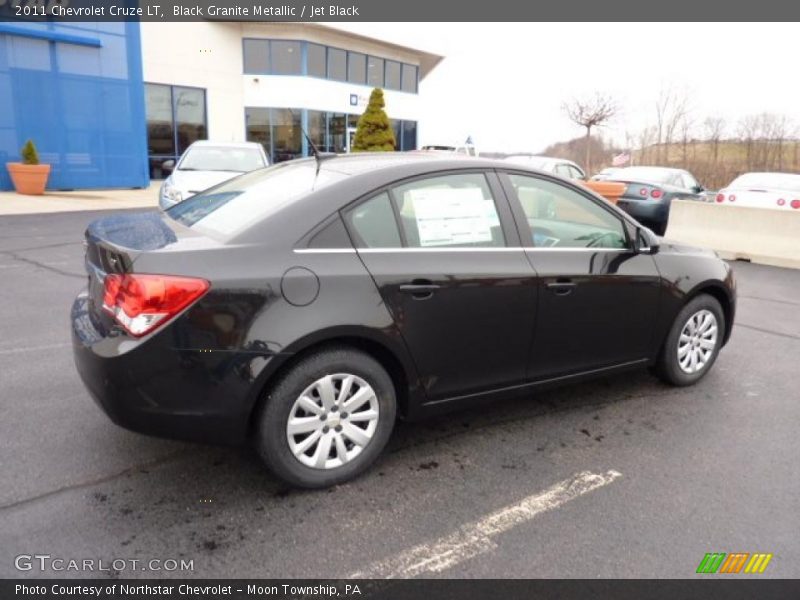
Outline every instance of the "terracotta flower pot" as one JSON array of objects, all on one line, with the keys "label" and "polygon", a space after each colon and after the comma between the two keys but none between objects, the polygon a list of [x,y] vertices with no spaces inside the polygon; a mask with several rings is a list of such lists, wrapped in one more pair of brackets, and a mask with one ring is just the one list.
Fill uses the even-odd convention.
[{"label": "terracotta flower pot", "polygon": [[32,165],[21,163],[5,163],[17,193],[27,195],[41,195],[44,193],[51,168],[51,166],[46,164]]},{"label": "terracotta flower pot", "polygon": [[600,194],[613,204],[617,204],[620,197],[624,194],[626,187],[624,183],[608,181],[584,181],[581,182],[584,186],[598,194]]}]

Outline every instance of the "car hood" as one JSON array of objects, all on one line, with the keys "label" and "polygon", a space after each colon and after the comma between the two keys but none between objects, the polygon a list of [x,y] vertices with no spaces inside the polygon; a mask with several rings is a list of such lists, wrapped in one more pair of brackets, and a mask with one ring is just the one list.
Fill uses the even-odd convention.
[{"label": "car hood", "polygon": [[242,174],[238,172],[222,171],[194,171],[176,170],[169,176],[169,183],[182,193],[184,199],[237,176]]}]

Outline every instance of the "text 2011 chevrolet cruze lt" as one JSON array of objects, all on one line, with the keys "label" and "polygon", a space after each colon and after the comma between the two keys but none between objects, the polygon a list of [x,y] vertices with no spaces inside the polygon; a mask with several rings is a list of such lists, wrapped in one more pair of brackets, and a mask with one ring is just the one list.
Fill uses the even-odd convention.
[{"label": "text 2011 chevrolet cruze lt", "polygon": [[71,316],[76,366],[90,393],[116,423],[137,431],[175,438],[234,443],[252,439],[267,465],[284,480],[300,486],[320,487],[348,480],[366,469],[386,446],[396,418],[416,418],[475,401],[489,401],[544,385],[647,366],[672,385],[691,385],[706,374],[729,337],[736,308],[732,270],[712,252],[666,243],[596,195],[563,179],[507,163],[410,153],[313,158],[286,163],[241,176],[182,202],[166,212],[116,216],[94,222],[86,231],[88,288],[76,298]]}]

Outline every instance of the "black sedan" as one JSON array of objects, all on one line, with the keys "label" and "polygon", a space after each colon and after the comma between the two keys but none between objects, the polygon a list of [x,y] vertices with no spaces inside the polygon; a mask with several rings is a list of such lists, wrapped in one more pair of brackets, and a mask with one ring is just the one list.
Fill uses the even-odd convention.
[{"label": "black sedan", "polygon": [[662,236],[666,230],[671,202],[675,199],[705,201],[704,189],[692,174],[685,170],[672,168],[643,166],[636,166],[617,170],[606,180],[626,183],[625,192],[618,202],[618,206]]},{"label": "black sedan", "polygon": [[243,175],[204,192],[162,213],[115,216],[94,222],[86,231],[88,288],[76,298],[71,315],[76,367],[91,394],[115,423],[142,433],[225,444],[252,440],[267,465],[280,477],[298,486],[319,487],[346,481],[366,469],[386,446],[396,418],[414,419],[475,402],[484,402],[586,377],[648,367],[671,385],[689,385],[706,375],[729,337],[736,308],[732,270],[711,251],[668,244],[589,190],[554,176],[507,163],[440,155],[388,153],[302,159]]}]

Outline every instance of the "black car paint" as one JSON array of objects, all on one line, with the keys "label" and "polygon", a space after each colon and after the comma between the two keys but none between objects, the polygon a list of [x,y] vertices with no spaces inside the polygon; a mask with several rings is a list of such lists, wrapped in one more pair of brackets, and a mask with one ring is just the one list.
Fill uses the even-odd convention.
[{"label": "black car paint", "polygon": [[[237,443],[247,439],[251,418],[270,384],[303,353],[331,342],[353,344],[376,357],[395,380],[401,416],[412,419],[525,390],[653,363],[677,312],[698,291],[712,292],[723,304],[730,329],[735,309],[735,285],[730,268],[711,252],[662,243],[653,255],[632,249],[637,223],[584,188],[554,176],[497,162],[474,159],[444,159],[409,155],[402,159],[372,157],[328,159],[321,167],[342,168],[354,160],[372,161],[342,182],[314,193],[226,240],[211,239],[166,217],[132,217],[131,224],[147,221],[140,238],[125,227],[125,217],[96,222],[87,229],[89,286],[76,300],[71,312],[75,360],[79,373],[94,398],[117,424],[143,433],[210,442]],[[419,252],[355,252],[339,212],[384,187],[407,178],[465,170],[487,173],[510,248],[495,252],[438,251],[434,260],[419,260]],[[521,209],[503,173],[532,174],[570,187],[620,216],[632,241],[629,250],[586,252],[534,249]],[[103,272],[173,273],[211,281],[210,292],[166,325],[137,340],[127,335],[100,308]],[[304,304],[284,295],[299,267],[314,274],[318,288],[312,301]],[[441,286],[428,299],[399,291],[399,285],[422,280]],[[559,282],[575,284],[567,295],[557,294]]]}]

